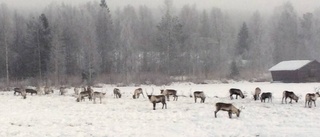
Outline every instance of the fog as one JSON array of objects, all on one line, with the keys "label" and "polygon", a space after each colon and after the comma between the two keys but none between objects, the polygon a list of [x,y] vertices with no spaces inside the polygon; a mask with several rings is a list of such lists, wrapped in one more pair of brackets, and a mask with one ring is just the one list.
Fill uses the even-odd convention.
[{"label": "fog", "polygon": [[[203,9],[203,8],[207,9],[209,8],[216,7],[220,8],[224,10],[239,11],[254,11],[259,10],[260,12],[264,12],[269,13],[273,11],[275,7],[276,7],[289,0],[174,0],[174,5],[178,8],[184,5],[189,4],[191,5],[196,4],[198,8]],[[92,1],[100,1],[98,0],[28,0],[28,2],[25,0],[0,0],[0,3],[6,3],[9,7],[17,9],[42,9],[52,2],[63,3],[75,5]],[[126,5],[131,5],[136,6],[141,5],[145,5],[151,8],[159,8],[163,4],[163,0],[106,0],[111,10],[118,7],[122,7]],[[316,8],[320,7],[320,0],[290,0],[290,1],[295,8],[298,13],[311,12]]]}]

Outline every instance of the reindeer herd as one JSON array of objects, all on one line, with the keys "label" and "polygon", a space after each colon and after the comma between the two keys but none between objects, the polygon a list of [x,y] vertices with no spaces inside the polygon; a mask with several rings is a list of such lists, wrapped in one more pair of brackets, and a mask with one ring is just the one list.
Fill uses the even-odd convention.
[{"label": "reindeer herd", "polygon": [[[101,105],[102,99],[106,96],[106,92],[102,92],[94,91],[90,86],[84,87],[74,87],[74,94],[76,98],[76,102],[80,102],[85,101],[85,97],[86,98],[96,104],[96,99],[99,99]],[[148,99],[153,105],[153,110],[156,110],[156,103],[162,103],[162,109],[167,109],[167,101],[170,101],[169,95],[173,97],[173,101],[178,101],[178,97],[177,90],[173,89],[160,89],[160,94],[157,95],[153,95],[153,90],[151,94],[147,94]],[[26,99],[28,92],[31,96],[33,95],[37,95],[39,90],[39,94],[40,93],[46,95],[54,93],[54,91],[51,87],[45,86],[42,93],[38,87],[36,90],[29,88],[14,88],[14,95],[21,95],[23,99]],[[217,117],[217,112],[221,110],[228,112],[229,118],[232,118],[232,114],[236,114],[239,118],[241,110],[235,107],[233,104],[229,103],[217,102],[219,103],[215,103],[216,110],[214,112],[215,117]],[[272,102],[273,97],[271,92],[265,92],[261,93],[261,90],[258,86],[254,91],[253,96],[253,100],[259,100],[265,103],[267,98],[268,102]],[[316,99],[320,96],[319,91],[315,93],[307,93],[305,96],[305,107],[312,107],[312,101],[316,108]],[[283,91],[281,103],[285,102],[287,105],[287,99],[290,99],[291,104],[293,99],[297,104],[299,98],[294,92],[290,91]],[[235,99],[238,99],[238,96],[245,99],[245,96],[241,90],[236,88],[230,88],[229,91],[229,96],[232,101],[235,94]],[[194,91],[193,96],[190,94],[191,99],[193,97],[196,104],[199,97],[200,99],[200,103],[205,103],[206,96],[203,91]],[[138,99],[141,94],[144,99],[145,97],[142,88],[138,88],[133,91],[132,99]],[[113,88],[113,97],[119,99],[123,96],[119,88]],[[59,91],[59,95],[66,95],[67,91],[67,87],[60,87]]]}]

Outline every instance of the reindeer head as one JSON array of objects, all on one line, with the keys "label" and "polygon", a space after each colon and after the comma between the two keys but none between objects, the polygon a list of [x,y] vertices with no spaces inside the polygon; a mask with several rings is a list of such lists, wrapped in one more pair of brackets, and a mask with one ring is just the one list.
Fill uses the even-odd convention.
[{"label": "reindeer head", "polygon": [[320,96],[319,92],[314,93],[319,97]]}]

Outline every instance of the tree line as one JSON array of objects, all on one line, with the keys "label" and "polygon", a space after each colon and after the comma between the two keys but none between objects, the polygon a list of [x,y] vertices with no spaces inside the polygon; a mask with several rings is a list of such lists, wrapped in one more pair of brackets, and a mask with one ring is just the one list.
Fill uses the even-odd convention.
[{"label": "tree line", "polygon": [[78,6],[54,3],[49,5],[39,14],[35,12],[24,13],[18,10],[10,10],[4,2],[0,5],[0,73],[1,83],[6,83],[7,87],[11,83],[25,81],[32,83],[48,83],[54,85],[68,84],[119,83],[129,84],[134,83],[141,84],[145,83],[164,84],[173,81],[192,81],[199,82],[204,80],[241,79],[247,80],[251,79],[268,78],[268,68],[277,63],[284,60],[303,59],[319,59],[318,51],[320,51],[320,9],[315,9],[315,12],[298,14],[290,2],[277,6],[271,16],[264,15],[258,11],[251,13],[250,18],[246,19],[234,18],[238,13],[230,13],[214,7],[210,10],[204,9],[198,9],[196,5],[186,5],[179,9],[175,9],[172,0],[165,0],[161,10],[161,16],[157,15],[159,11],[151,9],[146,6],[134,7],[130,5],[110,11],[106,1],[102,0],[98,2],[91,2]]}]

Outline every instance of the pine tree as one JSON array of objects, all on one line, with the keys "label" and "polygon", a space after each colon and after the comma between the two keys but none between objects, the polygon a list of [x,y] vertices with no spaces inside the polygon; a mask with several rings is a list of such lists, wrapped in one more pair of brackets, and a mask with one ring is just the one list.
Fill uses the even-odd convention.
[{"label": "pine tree", "polygon": [[248,28],[245,22],[244,22],[241,28],[239,33],[238,34],[238,38],[236,50],[236,56],[239,56],[243,58],[241,59],[245,59],[248,58],[244,55],[249,51],[249,35]]},{"label": "pine tree", "polygon": [[231,70],[230,74],[230,78],[237,78],[238,77],[240,73],[239,74],[239,69],[238,68],[235,60],[233,60],[230,67]]}]

